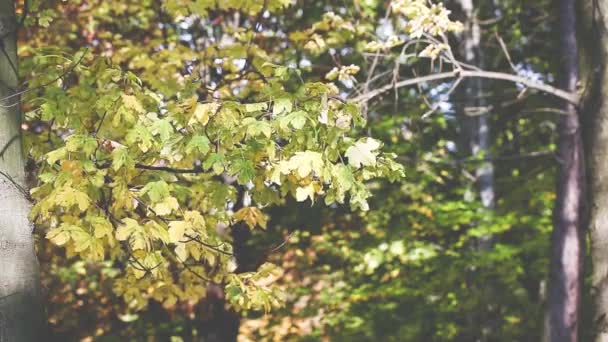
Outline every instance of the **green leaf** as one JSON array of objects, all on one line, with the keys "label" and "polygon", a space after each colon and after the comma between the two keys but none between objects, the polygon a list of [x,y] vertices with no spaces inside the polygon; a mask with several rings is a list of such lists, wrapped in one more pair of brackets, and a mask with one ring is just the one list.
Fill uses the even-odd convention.
[{"label": "green leaf", "polygon": [[254,112],[264,111],[267,110],[268,106],[268,103],[264,102],[260,102],[262,103],[253,103],[245,104],[244,107],[245,112],[249,113]]},{"label": "green leaf", "polygon": [[96,139],[88,135],[74,134],[66,139],[66,148],[68,152],[82,152],[86,155],[91,155],[98,147],[98,143]]},{"label": "green leaf", "polygon": [[196,151],[203,155],[205,155],[210,151],[210,147],[211,143],[208,138],[204,135],[196,135],[192,137],[192,138],[187,144],[185,149],[186,153],[192,153]]},{"label": "green leaf", "polygon": [[273,106],[273,115],[277,115],[285,113],[288,113],[292,111],[293,105],[292,101],[288,98],[279,98],[274,101]]},{"label": "green leaf", "polygon": [[112,152],[112,168],[115,172],[124,167],[128,169],[132,168],[135,164],[135,162],[130,155],[128,149],[125,147],[117,147]]},{"label": "green leaf", "polygon": [[165,181],[161,180],[160,181],[148,182],[141,190],[141,195],[147,195],[153,203],[159,202],[165,198],[170,196],[169,185]]}]

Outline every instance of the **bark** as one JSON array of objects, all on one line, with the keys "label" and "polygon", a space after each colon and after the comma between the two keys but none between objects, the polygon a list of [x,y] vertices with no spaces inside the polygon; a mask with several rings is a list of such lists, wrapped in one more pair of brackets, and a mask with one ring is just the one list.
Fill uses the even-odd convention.
[{"label": "bark", "polygon": [[608,22],[608,0],[580,0],[579,15],[577,22],[579,26],[579,47],[581,62],[581,79],[584,91],[582,112],[583,130],[583,137],[585,137],[585,158],[587,165],[588,193],[587,197],[589,213],[588,220],[591,262],[592,266],[591,275],[591,296],[594,307],[593,320],[593,332],[595,336],[595,342],[608,341],[608,173],[608,90],[605,86],[608,82],[608,71],[606,67],[608,60],[608,34],[606,26]]},{"label": "bark", "polygon": [[[28,220],[29,204],[19,186],[25,188],[24,159],[19,135],[20,131],[20,118],[18,96],[7,100],[0,101],[0,150],[4,151],[0,159],[0,197],[0,342],[42,341],[41,333],[45,326],[42,311],[37,260],[35,255],[31,225]],[[13,0],[0,0],[0,35],[2,42],[0,53],[0,100],[13,94],[18,85],[18,78],[14,69],[17,65],[16,42],[17,21],[15,15]]]},{"label": "bark", "polygon": [[[463,105],[459,110],[461,118],[464,143],[471,155],[489,158],[490,139],[489,116],[486,110],[486,104],[483,98],[483,82],[481,78],[468,78],[463,81],[462,86]],[[476,16],[473,0],[458,0],[464,15],[465,32],[463,32],[461,52],[466,63],[483,68],[483,56],[481,50],[481,29]],[[477,182],[477,187],[483,207],[490,210],[494,208],[495,202],[494,179],[494,171],[492,162],[484,162],[475,171]],[[479,239],[479,250],[489,250],[492,244],[490,235]]]},{"label": "bark", "polygon": [[[549,279],[549,288],[547,304],[545,337],[550,341],[578,341],[578,334],[584,252],[583,246],[584,236],[582,232],[582,204],[585,185],[582,138],[577,107],[570,103],[563,102],[563,110],[569,114],[560,116],[558,124],[558,152],[559,168],[557,176],[557,197],[554,210],[554,225],[552,240]],[[560,88],[570,92],[576,92],[579,78],[576,33],[575,0],[557,0],[557,6],[559,11],[561,68],[560,73]]]},{"label": "bark", "polygon": [[[467,154],[484,159],[490,159],[490,144],[489,115],[483,94],[484,84],[482,78],[475,77],[463,79],[460,88],[461,103],[457,108],[460,119],[461,135],[461,142]],[[465,63],[482,68],[484,63],[481,47],[481,29],[477,16],[476,5],[473,0],[457,0],[462,12],[462,21],[465,26],[461,39],[460,53]],[[476,341],[489,341],[499,322],[494,301],[496,290],[492,284],[486,284],[472,291],[482,296],[487,303],[480,311],[467,313],[467,320],[473,335]],[[492,162],[483,162],[475,168],[476,189],[485,212],[493,211],[495,205],[494,178],[494,171]],[[492,249],[493,241],[491,234],[479,237],[475,241],[475,250],[481,252],[487,252]],[[471,289],[478,286],[473,279],[485,270],[477,269],[471,269],[469,276],[471,276]]]}]

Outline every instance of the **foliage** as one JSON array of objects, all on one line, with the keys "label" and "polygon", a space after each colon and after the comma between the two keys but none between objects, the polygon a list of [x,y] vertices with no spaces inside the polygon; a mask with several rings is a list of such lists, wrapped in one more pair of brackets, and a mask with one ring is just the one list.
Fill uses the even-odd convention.
[{"label": "foliage", "polygon": [[[23,97],[27,146],[38,176],[31,193],[36,202],[32,215],[40,235],[39,255],[45,267],[44,283],[51,295],[50,319],[56,331],[67,337],[101,336],[122,338],[192,336],[196,321],[206,318],[199,310],[210,294],[210,284],[220,284],[232,307],[244,312],[240,338],[254,340],[335,340],[455,341],[480,339],[487,321],[495,329],[484,337],[495,340],[538,340],[552,194],[552,170],[546,160],[506,161],[497,167],[497,209],[493,212],[482,211],[469,175],[476,165],[460,147],[460,128],[452,109],[460,99],[444,97],[452,84],[423,84],[417,89],[397,89],[364,105],[348,100],[402,78],[440,71],[450,44],[446,35],[457,35],[463,27],[448,17],[458,17],[457,6],[416,0],[385,2],[373,0],[333,1],[72,1],[32,2],[20,48],[22,76],[29,81]],[[486,4],[478,6],[482,16],[503,16],[484,30],[484,41],[498,70],[511,70],[493,34],[499,31],[521,69],[549,76],[557,62],[548,45],[551,24],[531,25],[549,4],[502,0],[498,9]],[[549,114],[527,115],[548,100],[525,96],[513,105],[515,91],[487,85],[493,110],[494,155],[519,155],[552,148],[553,119]],[[240,243],[233,237],[236,226],[245,226],[252,236],[246,244],[255,250],[254,270],[240,271],[238,265]],[[477,236],[495,235],[496,247],[486,252],[475,249]]]}]

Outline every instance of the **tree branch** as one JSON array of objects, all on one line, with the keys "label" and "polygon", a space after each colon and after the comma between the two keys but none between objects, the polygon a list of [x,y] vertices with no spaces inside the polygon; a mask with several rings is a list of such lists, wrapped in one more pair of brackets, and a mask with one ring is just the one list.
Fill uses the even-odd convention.
[{"label": "tree branch", "polygon": [[206,171],[201,167],[197,167],[190,169],[183,169],[161,166],[152,166],[139,163],[137,163],[136,165],[135,163],[135,168],[144,170],[157,171],[164,171],[174,173],[179,173],[183,174],[188,173],[194,174],[205,173]]},{"label": "tree branch", "polygon": [[519,83],[529,88],[538,90],[562,99],[575,105],[579,105],[580,99],[578,94],[568,92],[544,83],[535,81],[524,77],[506,73],[478,70],[454,70],[454,71],[435,74],[404,80],[393,84],[386,85],[351,99],[357,102],[366,102],[384,93],[394,89],[410,86],[426,82],[455,78],[481,78],[507,81],[515,83]]}]

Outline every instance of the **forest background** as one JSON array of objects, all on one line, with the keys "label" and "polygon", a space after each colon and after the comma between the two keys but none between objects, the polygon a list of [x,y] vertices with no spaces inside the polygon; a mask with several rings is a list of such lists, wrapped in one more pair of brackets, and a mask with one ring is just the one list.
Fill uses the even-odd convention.
[{"label": "forest background", "polygon": [[[606,333],[608,287],[605,264],[604,178],[602,78],[605,70],[603,1],[575,1],[458,0],[433,3],[421,0],[264,0],[22,1],[0,0],[2,115],[9,119],[0,134],[3,202],[0,223],[20,230],[15,239],[7,229],[2,237],[1,337],[32,341],[28,334],[46,330],[53,340],[246,341],[541,341],[601,341]],[[39,264],[26,252],[34,242]]]}]

